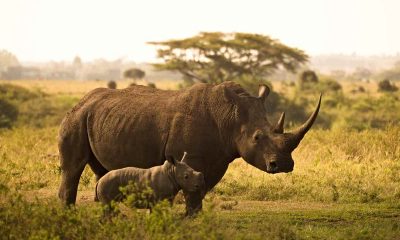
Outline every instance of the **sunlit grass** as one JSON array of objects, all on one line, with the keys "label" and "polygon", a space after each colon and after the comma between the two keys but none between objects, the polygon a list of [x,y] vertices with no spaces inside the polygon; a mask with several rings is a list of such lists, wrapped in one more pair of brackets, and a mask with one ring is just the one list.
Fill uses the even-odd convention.
[{"label": "sunlit grass", "polygon": [[[21,118],[14,128],[0,130],[0,235],[16,239],[29,237],[40,239],[61,237],[72,238],[79,236],[100,239],[138,238],[157,239],[219,239],[223,238],[272,239],[394,239],[400,238],[400,147],[400,126],[391,125],[384,129],[370,129],[354,131],[339,127],[328,130],[311,129],[294,153],[295,168],[292,173],[271,175],[256,169],[240,158],[232,162],[222,181],[205,198],[205,213],[196,219],[183,219],[184,206],[179,204],[171,209],[163,209],[159,215],[138,214],[132,211],[103,224],[101,204],[93,202],[95,178],[88,166],[81,176],[78,194],[78,207],[72,211],[66,210],[59,205],[57,194],[61,176],[57,144],[58,121],[65,110],[75,104],[82,95],[97,87],[106,87],[107,81],[12,81],[12,83],[32,89],[38,89],[50,95],[20,106]],[[161,81],[156,83],[161,89],[175,89],[178,83],[171,81]],[[129,81],[117,82],[119,88],[128,87]],[[38,116],[36,109],[50,108]],[[38,121],[45,121],[47,117],[48,124],[31,124]],[[175,227],[166,228],[168,224]],[[376,91],[371,87],[370,92]]]},{"label": "sunlit grass", "polygon": [[[24,87],[30,89],[39,89],[45,93],[54,94],[68,94],[76,96],[81,96],[92,90],[96,88],[103,87],[107,87],[108,81],[102,80],[87,80],[83,81],[79,80],[3,80],[2,83],[10,83]],[[178,81],[164,80],[159,81],[155,82],[157,88],[170,90],[177,89],[179,83]],[[128,87],[133,81],[129,80],[122,80],[117,82],[117,89]],[[147,85],[147,81],[142,80],[135,82],[138,84],[143,85]]]}]

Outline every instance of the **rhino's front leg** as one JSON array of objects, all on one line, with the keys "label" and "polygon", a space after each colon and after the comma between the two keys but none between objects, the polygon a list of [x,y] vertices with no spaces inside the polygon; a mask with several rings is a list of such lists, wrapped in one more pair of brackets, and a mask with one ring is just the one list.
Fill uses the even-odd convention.
[{"label": "rhino's front leg", "polygon": [[188,216],[192,216],[196,214],[200,211],[202,210],[202,201],[205,195],[200,192],[183,192],[185,200],[186,206],[186,211],[185,215]]}]

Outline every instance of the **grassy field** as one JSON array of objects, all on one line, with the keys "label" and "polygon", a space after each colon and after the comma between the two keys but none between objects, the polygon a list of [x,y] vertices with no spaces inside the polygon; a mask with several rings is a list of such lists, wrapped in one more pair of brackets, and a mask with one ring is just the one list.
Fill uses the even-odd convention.
[{"label": "grassy field", "polygon": [[[400,126],[390,125],[383,128],[357,131],[346,128],[312,129],[293,154],[295,161],[295,170],[288,174],[269,175],[250,166],[240,159],[234,160],[225,176],[212,192],[206,196],[203,213],[193,219],[183,218],[184,208],[180,197],[173,209],[162,204],[151,214],[119,205],[121,214],[111,219],[105,219],[102,214],[102,205],[93,202],[94,174],[87,168],[82,175],[79,187],[77,207],[66,209],[60,205],[56,196],[60,178],[57,144],[57,123],[65,110],[74,104],[84,93],[97,86],[104,86],[106,82],[26,81],[12,82],[32,90],[38,88],[47,95],[42,97],[53,103],[50,115],[46,115],[48,124],[33,126],[27,123],[37,116],[24,111],[25,120],[11,128],[0,130],[0,235],[2,239],[118,239],[122,238],[141,239],[400,239],[400,130]],[[174,83],[165,81],[161,88],[174,88]]]}]

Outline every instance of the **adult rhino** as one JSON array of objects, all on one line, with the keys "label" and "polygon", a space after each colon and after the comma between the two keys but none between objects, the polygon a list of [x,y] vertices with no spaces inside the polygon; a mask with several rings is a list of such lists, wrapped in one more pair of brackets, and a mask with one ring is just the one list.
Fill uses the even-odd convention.
[{"label": "adult rhino", "polygon": [[[197,84],[187,89],[175,91],[161,90],[143,86],[135,86],[120,90],[101,88],[90,91],[65,117],[59,130],[59,146],[62,175],[59,197],[67,204],[75,203],[79,179],[87,163],[98,179],[109,171],[130,166],[141,168],[148,168],[163,164],[167,155],[179,160],[185,150],[191,154],[189,165],[194,169],[203,173],[207,191],[213,188],[220,181],[233,159],[241,157],[248,163],[263,171],[270,173],[292,172],[294,164],[291,154],[315,121],[320,107],[321,97],[315,110],[307,121],[299,128],[289,133],[284,133],[284,112],[276,125],[269,124],[264,102],[270,90],[267,86],[261,84],[258,97],[251,96],[239,85],[233,82],[225,82],[218,85],[206,84]],[[190,214],[201,209],[204,193],[185,194],[187,214]]]}]

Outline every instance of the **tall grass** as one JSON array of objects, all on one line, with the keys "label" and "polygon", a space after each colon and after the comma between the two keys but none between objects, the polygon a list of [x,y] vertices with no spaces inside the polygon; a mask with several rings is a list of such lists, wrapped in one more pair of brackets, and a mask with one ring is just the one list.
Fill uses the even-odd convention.
[{"label": "tall grass", "polygon": [[[400,132],[400,127],[391,126],[384,130],[369,130],[358,132],[343,130],[313,130],[307,135],[293,155],[295,162],[294,173],[270,175],[258,170],[239,159],[234,161],[230,166],[225,176],[213,192],[218,195],[231,196],[241,199],[256,200],[290,200],[336,202],[365,202],[396,201],[400,200],[400,147],[398,143]],[[1,175],[12,185],[22,190],[37,190],[41,189],[54,190],[58,187],[60,174],[57,146],[57,127],[40,129],[18,128],[11,130],[3,130],[0,134],[0,163]],[[92,188],[95,180],[92,172],[87,168],[83,174],[80,184],[80,189],[85,190]]]},{"label": "tall grass", "polygon": [[[58,124],[65,112],[78,101],[80,96],[102,82],[83,83],[75,82],[70,89],[62,82],[45,82],[36,83],[46,85],[42,92],[34,90],[29,100],[6,98],[18,107],[18,118],[11,129],[0,129],[0,238],[13,239],[115,239],[125,238],[134,239],[220,239],[225,238],[266,239],[333,238],[356,239],[360,236],[397,239],[400,226],[395,222],[399,219],[400,181],[400,126],[379,123],[379,129],[370,129],[373,122],[365,124],[359,114],[369,119],[394,118],[399,110],[397,95],[380,95],[378,101],[364,97],[347,104],[333,95],[325,99],[322,116],[328,118],[342,111],[342,118],[337,118],[330,130],[313,128],[294,152],[295,168],[293,173],[271,175],[260,171],[238,159],[232,163],[223,179],[205,199],[205,211],[194,219],[183,218],[183,205],[171,208],[162,204],[151,214],[130,209],[110,219],[104,219],[102,205],[92,202],[95,180],[94,175],[88,167],[84,170],[80,181],[78,196],[84,197],[90,201],[80,201],[76,207],[66,208],[60,206],[56,197],[61,175],[57,145]],[[365,218],[355,217],[353,209],[314,215],[307,212],[300,216],[286,212],[278,216],[269,210],[255,207],[248,211],[244,206],[248,200],[281,200],[301,203],[305,206],[312,203],[341,205],[365,203],[372,206],[377,203],[390,206],[390,210],[371,212],[371,208],[359,210]],[[224,202],[219,209],[213,208],[215,199]],[[36,82],[16,82],[24,86],[33,87]],[[343,229],[344,224],[345,233],[339,233],[338,228]],[[399,121],[397,116],[394,123]]]},{"label": "tall grass", "polygon": [[293,173],[287,174],[268,175],[247,164],[240,159],[231,164],[226,175],[215,189],[215,194],[238,196],[242,199],[263,200],[289,200],[335,202],[365,202],[400,201],[400,148],[399,144],[400,127],[391,126],[383,130],[369,130],[358,132],[338,129],[334,130],[313,130],[307,135],[293,155],[295,162],[295,168]]}]

